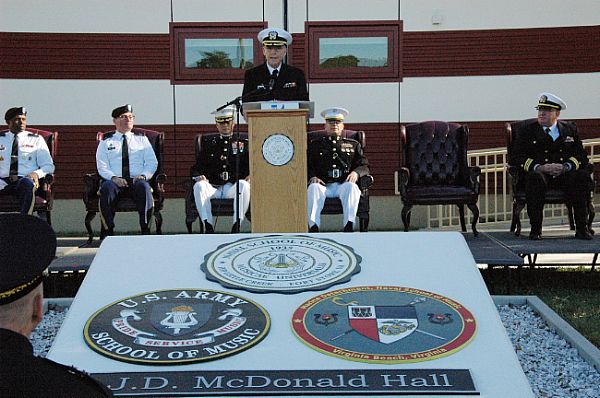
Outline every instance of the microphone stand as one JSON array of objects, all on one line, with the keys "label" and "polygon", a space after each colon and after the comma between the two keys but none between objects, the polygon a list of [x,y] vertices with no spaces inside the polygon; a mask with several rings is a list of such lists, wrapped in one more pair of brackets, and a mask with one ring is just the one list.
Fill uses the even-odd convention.
[{"label": "microphone stand", "polygon": [[238,228],[241,228],[241,219],[239,201],[240,194],[239,179],[240,158],[239,154],[240,150],[240,119],[241,105],[243,100],[253,95],[267,91],[267,90],[264,86],[260,86],[256,89],[249,92],[245,95],[237,97],[216,109],[216,111],[219,111],[230,105],[234,105],[236,110],[236,122],[235,137],[237,149],[235,153],[235,181],[236,191],[234,201],[234,206],[236,217],[234,224],[238,224]]}]

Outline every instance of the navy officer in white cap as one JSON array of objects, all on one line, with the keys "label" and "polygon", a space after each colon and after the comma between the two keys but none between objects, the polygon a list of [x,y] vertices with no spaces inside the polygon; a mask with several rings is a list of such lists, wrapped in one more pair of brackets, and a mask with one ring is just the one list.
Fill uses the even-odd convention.
[{"label": "navy officer in white cap", "polygon": [[343,213],[344,232],[352,232],[358,208],[361,192],[357,182],[359,178],[369,174],[368,161],[359,142],[342,136],[344,128],[344,120],[350,112],[339,106],[322,110],[321,115],[325,120],[325,126],[326,136],[310,142],[308,148],[308,215],[310,232],[319,232],[320,224],[320,216],[323,209],[326,197],[338,197],[342,203]]},{"label": "navy officer in white cap", "polygon": [[305,101],[309,100],[305,75],[301,69],[283,63],[288,47],[292,42],[292,36],[285,30],[278,28],[267,28],[259,32],[258,39],[262,45],[262,49],[266,62],[245,72],[242,101],[247,102],[254,101],[287,100]]},{"label": "navy officer in white cap", "polygon": [[[243,138],[237,141],[233,135],[233,130],[235,125],[234,116],[234,108],[230,106],[218,111],[213,112],[215,119],[218,134],[204,134],[201,139],[200,153],[197,158],[196,164],[191,167],[191,175],[194,182],[193,188],[195,204],[201,219],[204,223],[205,233],[214,233],[214,228],[211,203],[210,198],[235,198],[237,190],[235,184],[236,180],[239,185],[238,207],[234,208],[234,213],[232,233],[240,232],[240,221],[244,220],[245,215],[248,210],[250,201],[250,188],[248,140]],[[236,177],[236,156],[239,156],[239,167],[238,173]],[[240,215],[238,220],[238,209]]]},{"label": "navy officer in white cap", "polygon": [[14,107],[6,111],[5,119],[10,131],[0,132],[0,194],[14,194],[19,198],[21,205],[20,214],[32,214],[35,202],[35,192],[44,181],[45,176],[54,172],[55,167],[47,145],[45,139],[40,135],[27,131],[27,110],[23,107]]},{"label": "navy officer in white cap", "polygon": [[565,101],[551,93],[546,92],[539,95],[536,108],[538,113],[537,118],[524,128],[524,134],[520,134],[519,139],[514,146],[514,157],[515,163],[520,165],[526,173],[526,194],[527,212],[530,219],[531,229],[529,238],[533,240],[541,239],[544,200],[546,190],[550,187],[554,187],[562,189],[566,192],[573,207],[576,226],[576,239],[591,240],[592,236],[588,226],[587,200],[589,175],[584,169],[588,163],[588,158],[580,139],[577,127],[575,123],[558,120],[560,115],[567,107]]},{"label": "navy officer in white cap", "polygon": [[56,235],[47,223],[36,217],[12,213],[13,214],[0,214],[0,252],[2,256],[0,263],[0,398],[41,397],[112,397],[110,391],[86,374],[75,369],[34,355],[29,336],[43,318],[43,298],[42,273],[54,258],[56,250]]},{"label": "navy officer in white cap", "polygon": [[111,114],[116,130],[112,132],[105,134],[96,151],[96,161],[98,173],[103,179],[100,188],[100,206],[101,220],[103,224],[103,238],[114,234],[115,204],[121,194],[126,193],[131,194],[135,202],[139,215],[139,222],[142,234],[150,234],[149,221],[153,214],[153,204],[152,191],[149,181],[157,170],[158,162],[154,149],[145,135],[133,131],[135,117],[132,106],[128,104],[114,109]]}]

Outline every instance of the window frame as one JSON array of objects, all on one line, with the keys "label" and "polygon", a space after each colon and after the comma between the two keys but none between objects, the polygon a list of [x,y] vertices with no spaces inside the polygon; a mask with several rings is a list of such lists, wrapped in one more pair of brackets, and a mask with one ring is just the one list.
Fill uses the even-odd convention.
[{"label": "window frame", "polygon": [[185,67],[185,39],[226,39],[237,38],[252,39],[253,45],[253,63],[257,66],[264,62],[261,46],[257,38],[258,32],[267,27],[267,22],[170,22],[169,26],[170,38],[170,70],[171,84],[175,85],[192,84],[218,84],[239,83],[243,82],[245,69],[224,68],[204,69],[190,69]]},{"label": "window frame", "polygon": [[[305,30],[307,37],[305,53],[307,61],[307,77],[310,82],[402,82],[402,60],[400,56],[402,47],[403,20],[372,20],[370,21],[331,21],[305,22]],[[388,66],[379,68],[350,67],[342,68],[320,68],[319,39],[324,38],[353,38],[357,37],[388,37]]]}]

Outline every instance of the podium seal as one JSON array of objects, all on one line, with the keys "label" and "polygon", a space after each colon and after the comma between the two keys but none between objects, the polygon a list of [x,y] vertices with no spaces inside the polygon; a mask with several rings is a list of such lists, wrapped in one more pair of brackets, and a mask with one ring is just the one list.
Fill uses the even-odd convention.
[{"label": "podium seal", "polygon": [[353,249],[329,239],[320,239],[307,236],[285,235],[275,235],[240,240],[219,246],[214,252],[207,254],[201,267],[209,280],[216,281],[226,287],[246,290],[259,293],[295,293],[310,290],[323,290],[333,285],[349,281],[352,275],[360,271],[361,257],[354,253]]},{"label": "podium seal", "polygon": [[362,286],[342,289],[330,292],[311,298],[297,308],[292,317],[292,329],[299,339],[312,348],[326,354],[349,360],[361,362],[394,364],[426,361],[450,355],[465,347],[474,338],[476,330],[476,321],[472,314],[458,302],[438,294],[408,287],[388,286]]},{"label": "podium seal", "polygon": [[138,364],[157,365],[178,365],[211,360],[235,354],[251,347],[261,341],[267,335],[270,325],[270,319],[265,309],[248,299],[230,293],[203,289],[177,289],[149,292],[119,300],[99,310],[90,317],[84,328],[84,337],[86,342],[94,351],[116,360]]},{"label": "podium seal", "polygon": [[274,166],[283,166],[290,162],[294,154],[294,144],[288,136],[280,133],[276,133],[271,135],[264,140],[262,147],[262,155],[266,162]]}]

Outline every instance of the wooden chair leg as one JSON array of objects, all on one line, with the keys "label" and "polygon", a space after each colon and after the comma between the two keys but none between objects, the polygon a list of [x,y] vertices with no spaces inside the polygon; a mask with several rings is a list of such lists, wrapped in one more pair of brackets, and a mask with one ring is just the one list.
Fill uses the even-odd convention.
[{"label": "wooden chair leg", "polygon": [[595,232],[592,227],[594,218],[595,218],[595,211],[594,204],[592,199],[589,199],[587,205],[588,203],[588,228],[592,236]]},{"label": "wooden chair leg", "polygon": [[162,229],[163,219],[162,215],[160,211],[155,211],[154,216],[155,217],[156,233],[157,235],[161,235],[162,233]]},{"label": "wooden chair leg", "polygon": [[401,212],[401,217],[403,222],[404,228],[405,233],[409,230],[410,224],[410,215],[412,207],[412,205],[407,205],[405,204]]},{"label": "wooden chair leg", "polygon": [[462,204],[458,204],[457,206],[459,210],[459,217],[461,226],[461,230],[462,232],[466,232],[467,231],[466,228],[465,216],[464,205]]},{"label": "wooden chair leg", "polygon": [[521,232],[521,224],[520,215],[525,206],[525,202],[518,201],[514,201],[513,204],[512,220],[511,231],[512,232],[517,236],[519,236]]},{"label": "wooden chair leg", "polygon": [[480,213],[477,205],[476,203],[474,204],[469,204],[467,205],[470,211],[471,211],[473,215],[472,224],[471,222],[472,229],[474,236],[478,236],[478,232],[476,228],[476,225],[479,219]]}]

